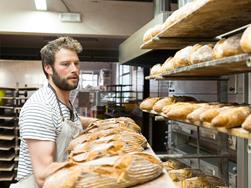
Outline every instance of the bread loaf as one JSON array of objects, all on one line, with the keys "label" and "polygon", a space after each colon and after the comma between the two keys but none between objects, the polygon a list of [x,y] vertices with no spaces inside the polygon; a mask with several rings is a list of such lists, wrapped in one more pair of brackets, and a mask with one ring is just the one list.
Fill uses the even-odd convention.
[{"label": "bread loaf", "polygon": [[222,107],[216,106],[214,107],[209,109],[204,112],[202,112],[200,116],[200,120],[204,122],[211,122],[213,118],[217,116],[221,111],[228,110],[229,108],[233,108],[233,106],[228,106]]},{"label": "bread loaf", "polygon": [[187,179],[185,179],[182,183],[182,188],[215,188],[219,186],[226,186],[226,185],[222,179],[215,176],[202,176],[198,177],[194,177]]},{"label": "bread loaf", "polygon": [[191,64],[190,61],[190,55],[191,55],[193,51],[193,47],[192,46],[188,46],[180,50],[175,54],[174,59],[174,68],[176,68],[190,65]]},{"label": "bread loaf", "polygon": [[248,115],[248,116],[242,124],[242,128],[247,129],[245,130],[251,131],[251,115]]},{"label": "bread loaf", "polygon": [[226,39],[223,43],[223,55],[224,57],[229,56],[236,55],[241,53],[244,51],[241,48],[240,44],[240,40],[241,36],[239,35],[235,35],[237,36],[233,36]]},{"label": "bread loaf", "polygon": [[[95,138],[95,136],[92,137],[92,135],[96,135],[100,134],[100,132],[96,132],[91,135],[88,135],[86,140],[86,141],[83,142],[75,145],[72,145],[71,150],[68,150],[75,153],[82,152],[82,148],[89,148],[90,146],[94,147],[94,146],[99,144],[108,143],[116,141],[120,141],[126,143],[130,145],[137,144],[141,146],[141,147],[145,149],[147,146],[147,142],[144,136],[140,134],[134,132],[128,131],[122,131],[115,134],[108,135],[103,137],[97,137],[94,139],[87,140],[89,138]],[[84,134],[82,137],[85,136]]]},{"label": "bread loaf", "polygon": [[250,113],[251,111],[249,107],[234,107],[236,108],[229,109],[225,111],[220,112],[212,121],[211,124],[216,127],[223,127],[228,128],[237,127],[241,125],[246,118]]},{"label": "bread loaf", "polygon": [[161,70],[162,66],[161,64],[157,64],[153,66],[150,70],[150,75],[154,76],[155,75],[160,75],[161,74]]},{"label": "bread loaf", "polygon": [[184,168],[187,166],[185,164],[180,162],[177,160],[169,160],[165,162],[163,162],[163,165],[164,167],[167,171],[171,170]]},{"label": "bread loaf", "polygon": [[155,111],[159,113],[163,112],[162,111],[162,108],[167,105],[173,104],[175,101],[174,97],[166,97],[162,99],[161,99],[154,104],[153,109]]},{"label": "bread loaf", "polygon": [[196,10],[203,6],[209,0],[196,0],[198,1],[194,1],[186,3],[186,4],[175,11],[167,18],[163,25],[163,29],[167,29],[176,23],[177,23],[181,20],[185,18]]},{"label": "bread loaf", "polygon": [[129,132],[134,132],[134,130],[128,128],[122,127],[115,127],[117,128],[109,129],[100,130],[97,132],[81,134],[77,137],[71,141],[68,147],[69,152],[70,151],[74,149],[73,148],[82,143],[95,140],[112,135],[118,134],[122,134],[124,131],[128,133]]},{"label": "bread loaf", "polygon": [[178,102],[171,104],[167,105],[162,108],[162,112],[165,114],[167,114],[171,109],[181,105],[187,104],[184,102]]},{"label": "bread loaf", "polygon": [[103,158],[83,163],[79,163],[71,164],[65,167],[58,170],[45,179],[44,188],[72,188],[93,187],[97,188],[110,187],[128,187],[146,182],[156,178],[162,173],[162,165],[160,161],[150,154],[141,152],[142,153],[132,153],[118,156]]},{"label": "bread loaf", "polygon": [[201,107],[200,107],[196,109],[187,115],[187,120],[188,120],[193,123],[198,123],[200,121],[200,117],[201,113],[202,113],[209,109],[210,107],[210,105],[206,105]]},{"label": "bread loaf", "polygon": [[176,182],[186,180],[184,179],[190,178],[196,176],[198,176],[203,175],[202,171],[198,169],[185,168],[183,169],[172,170],[168,171],[168,173],[171,179]]},{"label": "bread loaf", "polygon": [[155,25],[154,27],[148,29],[145,33],[143,37],[143,41],[146,42],[150,40],[160,33],[162,30],[162,26],[161,24],[157,24],[159,25]]},{"label": "bread loaf", "polygon": [[89,143],[89,142],[82,144],[79,146],[74,148],[74,149],[70,154],[68,160],[76,162],[84,162],[96,159],[101,157],[117,155],[133,152],[141,152],[145,149],[143,147],[136,143],[119,141],[112,141],[108,143],[97,143],[93,142]]},{"label": "bread loaf", "polygon": [[199,48],[194,52],[191,54],[190,58],[190,62],[193,64],[195,64],[203,62],[209,61],[213,59],[213,50],[211,45],[205,45]]},{"label": "bread loaf", "polygon": [[240,42],[240,45],[243,51],[247,53],[250,53],[251,51],[251,25],[249,25],[247,29],[246,29],[242,35]]},{"label": "bread loaf", "polygon": [[196,109],[192,112],[189,114],[188,114],[187,118],[190,122],[195,123],[197,123],[201,121],[200,117],[202,113],[203,113],[210,109],[214,109],[216,107],[221,107],[221,104],[204,104],[204,105]]},{"label": "bread loaf", "polygon": [[168,113],[166,113],[166,117],[172,120],[182,120],[186,119],[187,115],[200,106],[197,105],[199,104],[191,103],[185,103],[181,105],[174,106],[170,109]]},{"label": "bread loaf", "polygon": [[222,40],[219,40],[216,44],[213,49],[213,57],[214,59],[218,59],[223,58],[224,54],[223,56],[223,45],[225,41],[225,39],[220,39]]},{"label": "bread loaf", "polygon": [[160,98],[158,97],[154,97],[156,98],[148,98],[143,101],[140,105],[140,109],[143,110],[148,110],[148,111],[152,110],[153,106]]},{"label": "bread loaf", "polygon": [[173,57],[169,57],[164,63],[165,64],[162,64],[160,73],[161,71],[162,75],[163,73],[167,73],[169,71],[174,70],[174,64]]}]

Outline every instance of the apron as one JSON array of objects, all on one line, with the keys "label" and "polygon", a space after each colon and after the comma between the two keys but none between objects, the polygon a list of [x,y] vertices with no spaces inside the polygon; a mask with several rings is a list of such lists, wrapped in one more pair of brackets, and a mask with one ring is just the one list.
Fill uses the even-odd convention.
[{"label": "apron", "polygon": [[[80,121],[73,122],[73,121],[65,119],[63,116],[62,110],[59,103],[59,100],[54,89],[49,85],[50,89],[51,88],[55,95],[57,100],[58,106],[62,120],[61,127],[61,131],[56,140],[56,162],[62,162],[66,160],[68,155],[66,149],[68,146],[71,140],[77,136],[79,136],[78,135],[82,129],[82,127]],[[34,175],[32,174],[23,179],[16,183],[10,185],[10,188],[37,188],[37,186]]]}]

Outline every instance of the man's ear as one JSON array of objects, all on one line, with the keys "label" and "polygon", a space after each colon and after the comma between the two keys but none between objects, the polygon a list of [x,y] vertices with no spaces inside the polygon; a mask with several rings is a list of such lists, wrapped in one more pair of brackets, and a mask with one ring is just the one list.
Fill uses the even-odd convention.
[{"label": "man's ear", "polygon": [[47,64],[45,64],[44,67],[45,70],[48,75],[52,75],[53,74],[53,70],[51,65]]}]

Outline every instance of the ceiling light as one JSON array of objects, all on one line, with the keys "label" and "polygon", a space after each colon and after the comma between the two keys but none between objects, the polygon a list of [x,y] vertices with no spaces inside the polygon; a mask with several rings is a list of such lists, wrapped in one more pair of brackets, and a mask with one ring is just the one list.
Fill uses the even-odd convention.
[{"label": "ceiling light", "polygon": [[35,5],[37,10],[47,10],[47,7],[46,0],[33,0],[35,1]]}]

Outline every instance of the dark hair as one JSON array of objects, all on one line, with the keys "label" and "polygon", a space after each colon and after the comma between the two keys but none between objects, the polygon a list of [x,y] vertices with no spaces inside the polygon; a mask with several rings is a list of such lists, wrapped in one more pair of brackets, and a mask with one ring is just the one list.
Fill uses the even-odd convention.
[{"label": "dark hair", "polygon": [[68,49],[74,51],[79,54],[82,50],[82,47],[80,43],[76,40],[70,37],[59,37],[59,38],[52,41],[48,42],[48,44],[43,47],[40,51],[42,63],[43,70],[47,78],[48,78],[48,74],[46,72],[43,66],[47,64],[53,66],[54,64],[55,59],[55,55],[61,48]]}]

